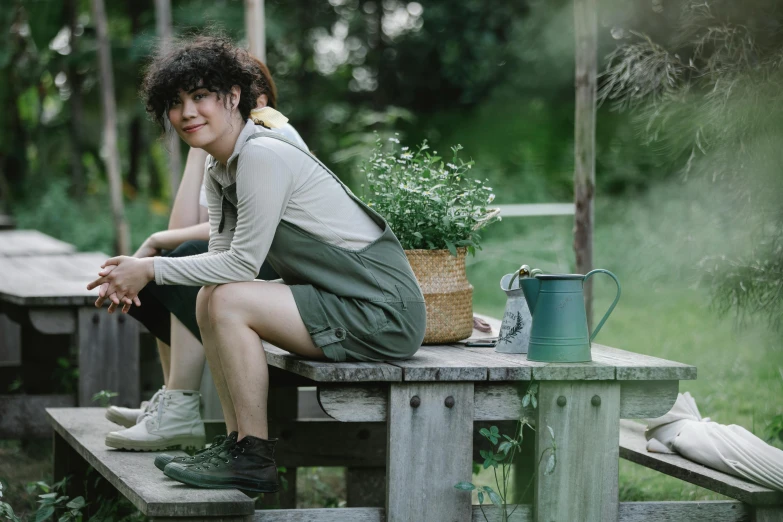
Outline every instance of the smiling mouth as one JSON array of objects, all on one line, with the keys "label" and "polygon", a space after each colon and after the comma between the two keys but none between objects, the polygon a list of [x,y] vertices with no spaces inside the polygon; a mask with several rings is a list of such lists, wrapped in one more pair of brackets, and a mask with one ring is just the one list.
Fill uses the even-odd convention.
[{"label": "smiling mouth", "polygon": [[203,127],[206,124],[199,124],[201,125],[196,125],[182,128],[184,129],[182,130],[187,133],[191,133],[195,132]]}]

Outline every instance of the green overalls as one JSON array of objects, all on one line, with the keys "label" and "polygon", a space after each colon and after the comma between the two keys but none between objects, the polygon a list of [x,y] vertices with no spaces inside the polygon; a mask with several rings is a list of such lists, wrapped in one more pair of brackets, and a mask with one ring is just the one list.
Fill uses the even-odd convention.
[{"label": "green overalls", "polygon": [[[420,348],[426,325],[426,311],[423,295],[400,243],[384,219],[360,200],[321,162],[309,152],[277,133],[260,130],[247,140],[265,137],[283,141],[297,148],[326,170],[383,231],[380,237],[360,250],[350,250],[329,244],[285,221],[280,221],[266,260],[291,289],[301,317],[314,342],[332,361],[379,361],[409,358]],[[225,204],[237,206],[236,182],[223,188],[216,184],[222,195],[221,231],[225,220]]]}]

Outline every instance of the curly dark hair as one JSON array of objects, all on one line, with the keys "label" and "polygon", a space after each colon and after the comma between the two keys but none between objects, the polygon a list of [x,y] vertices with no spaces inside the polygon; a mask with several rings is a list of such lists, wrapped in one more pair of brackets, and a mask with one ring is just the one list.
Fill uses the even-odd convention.
[{"label": "curly dark hair", "polygon": [[260,66],[261,62],[253,57],[244,49],[237,47],[227,38],[220,36],[196,36],[198,37],[174,41],[167,50],[158,52],[153,58],[146,71],[141,90],[141,95],[145,102],[147,111],[164,130],[168,111],[173,101],[177,100],[180,90],[189,91],[200,86],[227,98],[232,87],[236,85],[241,89],[240,99],[237,107],[243,120],[248,120],[251,110],[255,108],[257,98],[262,94],[266,94],[272,99],[276,93],[267,69],[266,75]]}]

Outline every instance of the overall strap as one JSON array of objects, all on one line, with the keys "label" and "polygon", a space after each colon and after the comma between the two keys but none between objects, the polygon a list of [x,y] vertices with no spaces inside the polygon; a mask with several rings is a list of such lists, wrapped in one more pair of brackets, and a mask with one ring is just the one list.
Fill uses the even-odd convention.
[{"label": "overall strap", "polygon": [[388,224],[384,218],[355,195],[348,186],[343,183],[322,161],[313,155],[310,151],[278,133],[270,131],[260,131],[247,138],[246,142],[259,137],[267,137],[279,140],[289,144],[295,147],[305,154],[318,164],[336,180],[349,196],[376,220],[380,225],[382,222],[382,228],[388,228]]}]

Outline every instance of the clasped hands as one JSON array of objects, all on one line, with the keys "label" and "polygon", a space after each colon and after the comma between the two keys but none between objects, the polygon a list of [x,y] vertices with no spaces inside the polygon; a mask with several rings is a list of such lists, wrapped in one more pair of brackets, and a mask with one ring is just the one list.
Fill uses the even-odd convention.
[{"label": "clasped hands", "polygon": [[121,311],[126,314],[132,305],[141,306],[138,294],[154,277],[153,257],[140,258],[125,256],[118,256],[108,259],[102,266],[98,278],[87,285],[87,289],[91,290],[99,287],[99,296],[95,303],[96,307],[101,307],[107,299],[111,301],[108,310],[112,314],[118,307],[122,306]]}]

